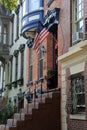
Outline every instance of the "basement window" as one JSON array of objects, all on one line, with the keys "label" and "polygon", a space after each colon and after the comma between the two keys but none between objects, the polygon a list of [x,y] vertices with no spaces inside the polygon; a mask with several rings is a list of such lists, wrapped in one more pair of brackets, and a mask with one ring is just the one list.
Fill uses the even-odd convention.
[{"label": "basement window", "polygon": [[71,78],[71,96],[72,108],[71,113],[74,114],[80,114],[84,112],[85,112],[85,98],[84,83],[84,78],[83,74],[75,74],[77,75],[72,75]]}]

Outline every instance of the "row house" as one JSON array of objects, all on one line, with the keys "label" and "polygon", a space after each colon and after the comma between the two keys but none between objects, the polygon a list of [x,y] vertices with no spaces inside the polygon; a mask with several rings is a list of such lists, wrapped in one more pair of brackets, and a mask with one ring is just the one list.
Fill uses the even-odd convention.
[{"label": "row house", "polygon": [[86,93],[87,87],[87,1],[83,0],[75,0],[67,1],[69,0],[65,0],[63,1],[63,5],[61,8],[65,10],[65,11],[62,12],[64,17],[61,17],[61,18],[60,22],[63,29],[62,28],[63,44],[62,53],[58,60],[61,62],[62,66],[62,75],[61,73],[62,81],[62,90],[61,97],[62,95],[61,106],[61,116],[62,130],[86,130],[87,128],[87,91]]},{"label": "row house", "polygon": [[[60,1],[48,0],[50,1],[42,0],[25,0],[23,3],[23,11],[22,24],[22,28],[21,30],[24,38],[28,39],[27,44],[28,47],[26,53],[26,90],[26,94],[30,92],[30,93],[34,91],[36,88],[36,93],[40,93],[45,90],[50,89],[58,88],[58,83],[59,83],[61,88],[61,83],[62,82],[58,82],[58,36],[58,29],[59,19],[60,5]],[[42,28],[39,26],[42,26],[48,30],[49,31],[49,35],[45,38],[44,37],[45,33],[43,36],[41,40],[41,42],[39,46],[39,51],[38,51],[34,48],[35,40],[38,40],[36,39],[37,33]],[[48,78],[48,73],[50,73],[52,74],[52,78]],[[62,69],[59,69],[60,73],[61,72],[60,70]],[[59,53],[61,53],[60,50]],[[49,84],[51,85],[48,85]]]},{"label": "row house", "polygon": [[[8,54],[8,58],[6,62],[5,63],[5,94],[8,98],[8,102],[16,106],[19,113],[14,114],[13,119],[8,119],[7,121],[7,125],[0,125],[0,130],[4,129],[2,128],[9,129],[34,129],[42,129],[40,130],[49,129],[61,129],[60,106],[60,90],[57,89],[62,87],[61,86],[61,82],[58,78],[58,76],[61,80],[61,63],[59,68],[58,63],[58,54],[62,54],[61,53],[60,49],[58,49],[58,40],[62,41],[61,40],[60,36],[58,34],[59,17],[60,11],[60,1],[54,0],[24,0],[20,3],[18,5],[15,9],[15,10],[10,13],[9,18],[9,36],[8,43],[9,47]],[[38,34],[40,37],[41,30],[42,32],[41,28],[49,30],[48,31],[48,36],[40,38],[38,39],[42,41],[42,42],[39,41],[39,48],[38,54],[36,49],[34,49],[35,40],[37,40],[36,37]],[[44,103],[40,102],[45,98],[45,102]],[[38,102],[35,102],[38,96]],[[40,109],[39,107],[41,103],[42,107]],[[46,106],[46,110],[42,109]],[[29,113],[31,109],[32,107],[32,112],[30,113]],[[36,112],[33,111],[37,111],[37,115]],[[60,46],[61,48],[61,43]],[[38,104],[38,109],[37,107]],[[19,109],[22,108],[24,109]],[[28,121],[31,120],[30,122]]]},{"label": "row house", "polygon": [[12,11],[12,12],[6,9],[2,6],[0,8],[1,8],[0,11],[0,82],[0,93],[2,97],[4,95],[7,99],[8,97],[8,102],[12,104],[12,105],[16,105],[18,109],[24,106],[24,97],[23,97],[25,89],[25,84],[26,75],[25,71],[26,67],[26,58],[25,60],[26,54],[26,45],[25,45],[27,40],[22,37],[21,30],[21,19],[23,15],[22,10],[22,5],[20,2],[17,7],[16,7],[14,11]]},{"label": "row house", "polygon": [[[13,40],[9,43],[10,45],[9,54],[9,59],[6,63],[6,72],[7,76],[5,80],[8,92],[9,102],[13,102],[18,105],[18,109],[22,107],[27,103],[23,96],[25,96],[30,103],[30,96],[33,92],[37,98],[37,94],[42,94],[45,90],[49,90],[57,88],[61,88],[61,99],[54,101],[61,101],[61,106],[52,109],[59,110],[59,107],[61,107],[61,111],[56,111],[62,113],[60,118],[60,114],[55,113],[55,118],[57,114],[58,114],[60,119],[58,123],[58,119],[56,121],[59,126],[59,129],[65,130],[87,130],[87,102],[86,98],[87,80],[87,4],[86,0],[32,0],[24,0],[16,9],[14,13],[11,15],[10,22],[10,31],[11,29],[10,37]],[[41,28],[40,29],[41,24],[45,28],[50,32],[48,36],[43,40],[44,37],[41,38],[42,42],[38,44],[40,44],[38,54],[34,46],[37,34],[40,34]],[[39,128],[40,123],[44,124],[44,121],[38,123],[38,119],[34,121],[37,122]],[[28,122],[26,122],[26,129],[28,129]],[[48,78],[49,73],[52,75]],[[19,82],[21,78],[21,85]],[[38,27],[38,22],[40,24]],[[33,129],[34,124],[33,126],[31,125]],[[58,129],[56,126],[55,129]],[[44,127],[40,129],[43,129]]]},{"label": "row house", "polygon": [[9,55],[9,25],[10,27],[9,23],[10,19],[9,14],[10,16],[10,11],[6,9],[2,6],[0,6],[0,97],[4,96],[5,88],[5,65],[8,59]]}]

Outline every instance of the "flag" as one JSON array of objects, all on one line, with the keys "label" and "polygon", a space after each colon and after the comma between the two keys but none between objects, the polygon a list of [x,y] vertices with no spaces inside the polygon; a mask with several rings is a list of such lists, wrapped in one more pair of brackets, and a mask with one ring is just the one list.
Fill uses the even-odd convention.
[{"label": "flag", "polygon": [[34,42],[33,49],[36,50],[37,54],[39,51],[40,46],[45,39],[46,39],[49,34],[49,31],[45,28],[41,22],[40,20],[38,23],[38,25],[35,38],[34,37]]}]

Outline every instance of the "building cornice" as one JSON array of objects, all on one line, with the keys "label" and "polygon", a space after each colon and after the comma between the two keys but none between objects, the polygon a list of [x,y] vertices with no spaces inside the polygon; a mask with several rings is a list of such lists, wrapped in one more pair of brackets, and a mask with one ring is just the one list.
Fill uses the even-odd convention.
[{"label": "building cornice", "polygon": [[85,53],[87,50],[87,40],[83,40],[85,41],[82,41],[69,48],[69,51],[62,55],[58,57],[58,61],[60,61],[62,63],[74,58],[77,56],[79,56],[81,54]]}]

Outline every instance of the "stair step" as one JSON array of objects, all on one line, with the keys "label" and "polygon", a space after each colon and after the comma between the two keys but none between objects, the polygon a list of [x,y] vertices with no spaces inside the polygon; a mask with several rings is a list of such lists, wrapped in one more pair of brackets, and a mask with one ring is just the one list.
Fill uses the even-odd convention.
[{"label": "stair step", "polygon": [[45,103],[52,103],[52,99],[50,98],[46,98],[45,101]]},{"label": "stair step", "polygon": [[32,109],[28,108],[23,108],[22,110],[21,108],[21,113],[24,113],[27,114],[25,113],[32,114]]},{"label": "stair step", "polygon": [[21,126],[21,124],[25,123],[21,120],[14,119],[13,126]]},{"label": "stair step", "polygon": [[46,109],[46,105],[43,103],[39,103],[39,109]]},{"label": "stair step", "polygon": [[28,114],[22,113],[21,116],[21,120],[25,120],[32,119],[32,114]]},{"label": "stair step", "polygon": [[5,129],[3,130],[16,130],[18,129],[14,126],[12,126],[6,125]]},{"label": "stair step", "polygon": [[0,125],[0,130],[16,130],[16,127],[12,126],[5,124],[7,125]]},{"label": "stair step", "polygon": [[6,127],[3,123],[1,126],[0,124],[0,130],[5,130],[5,126]]},{"label": "stair step", "polygon": [[7,125],[10,126],[17,126],[22,125],[20,124],[24,122],[23,121],[19,119],[17,119],[13,118],[15,119],[8,119],[7,121]]},{"label": "stair step", "polygon": [[21,120],[21,113],[15,113],[14,115],[14,119]]},{"label": "stair step", "polygon": [[8,119],[7,121],[7,125],[12,126],[13,126],[13,124],[14,120],[12,119]]}]

